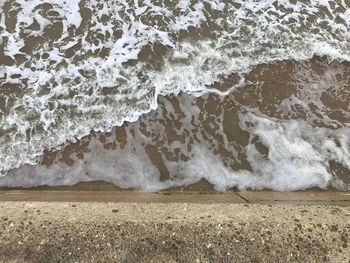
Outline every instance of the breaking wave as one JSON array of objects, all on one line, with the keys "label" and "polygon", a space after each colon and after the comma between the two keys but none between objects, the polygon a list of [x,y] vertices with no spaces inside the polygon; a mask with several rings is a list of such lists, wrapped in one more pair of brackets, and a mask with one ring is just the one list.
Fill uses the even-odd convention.
[{"label": "breaking wave", "polygon": [[[59,149],[88,135],[91,131],[106,132],[126,122],[135,122],[143,114],[157,109],[159,96],[190,94],[196,98],[210,94],[227,99],[234,90],[243,89],[252,82],[246,77],[260,65],[272,65],[281,61],[308,61],[317,56],[326,57],[328,61],[350,61],[350,5],[345,1],[309,1],[305,3],[290,1],[224,1],[217,0],[195,1],[116,1],[9,0],[0,2],[2,9],[0,16],[0,122],[0,170],[4,173],[25,164],[36,164],[41,160],[44,150]],[[262,114],[244,115],[240,117],[240,127],[249,130],[242,121],[250,116],[259,128],[254,132],[265,136],[265,142],[270,149],[274,149],[268,133],[276,140],[283,130],[293,130],[296,134],[303,133],[301,129],[313,134],[318,132],[308,124],[294,129],[294,121],[272,125],[268,120],[260,120]],[[279,174],[283,171],[282,167],[259,165],[251,174]],[[295,151],[300,160],[307,155],[307,147],[299,151],[300,144],[279,145],[287,151]],[[331,174],[317,165],[327,159],[312,159],[308,165],[317,164],[313,169],[318,171],[304,174]],[[266,187],[276,189],[296,189],[301,187],[285,181],[286,187],[277,187],[265,182]],[[218,88],[218,84],[235,75],[234,80],[223,88]],[[342,130],[341,134],[348,134],[348,121],[343,119]],[[234,184],[233,178],[217,188],[222,189]],[[348,153],[344,145],[343,162],[348,163]],[[196,157],[192,161],[205,162],[205,157]],[[336,78],[335,70],[327,70],[328,74]],[[246,174],[239,177],[242,181],[249,182]],[[252,151],[249,158],[259,163]],[[297,71],[302,80],[304,71]],[[284,102],[285,109],[293,104]],[[292,171],[287,164],[285,173]],[[273,161],[277,166],[280,156]],[[202,154],[208,147],[197,151]],[[322,150],[317,148],[315,156]],[[337,150],[333,155],[341,155]]]}]

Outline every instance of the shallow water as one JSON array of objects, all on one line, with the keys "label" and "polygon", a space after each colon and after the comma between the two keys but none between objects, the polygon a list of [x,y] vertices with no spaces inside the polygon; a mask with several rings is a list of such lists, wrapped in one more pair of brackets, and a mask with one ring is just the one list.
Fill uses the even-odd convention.
[{"label": "shallow water", "polygon": [[3,2],[0,23],[0,83],[1,87],[0,100],[0,169],[4,175],[0,180],[0,186],[69,185],[82,181],[104,180],[122,187],[151,191],[195,183],[204,178],[217,190],[222,191],[235,187],[239,189],[269,189],[286,191],[315,187],[348,190],[350,174],[350,32],[350,7],[346,1],[267,1],[258,4],[250,1],[127,1],[123,4],[118,1],[29,1],[17,0]]}]

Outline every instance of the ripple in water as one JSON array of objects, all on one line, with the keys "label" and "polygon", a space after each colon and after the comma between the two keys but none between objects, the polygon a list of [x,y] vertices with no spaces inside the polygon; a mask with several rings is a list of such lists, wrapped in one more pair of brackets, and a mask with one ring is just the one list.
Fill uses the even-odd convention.
[{"label": "ripple in water", "polygon": [[[306,3],[282,1],[266,1],[262,4],[251,1],[155,1],[35,1],[1,1],[0,30],[0,169],[6,176],[0,179],[0,185],[17,186],[72,184],[79,181],[106,180],[123,187],[153,190],[189,184],[205,178],[218,190],[226,190],[232,187],[261,189],[292,190],[318,186],[323,188],[331,186],[341,189],[347,189],[349,173],[349,106],[350,10],[347,1],[310,1]],[[310,59],[316,55],[324,57]]]}]

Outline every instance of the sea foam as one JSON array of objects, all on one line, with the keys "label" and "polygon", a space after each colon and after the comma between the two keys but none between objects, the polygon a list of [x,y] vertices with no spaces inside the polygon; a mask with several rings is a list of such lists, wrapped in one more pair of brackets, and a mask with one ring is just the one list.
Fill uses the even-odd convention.
[{"label": "sea foam", "polygon": [[[167,1],[155,3],[151,1],[103,1],[18,0],[0,2],[3,11],[0,15],[0,37],[3,61],[0,67],[3,106],[0,113],[0,169],[2,173],[25,164],[37,164],[45,149],[57,149],[94,131],[110,131],[113,126],[121,126],[125,121],[134,122],[141,115],[157,108],[157,99],[159,95],[187,93],[199,96],[209,92],[215,92],[225,96],[234,88],[244,85],[244,76],[256,65],[289,59],[306,60],[316,55],[326,56],[331,60],[350,60],[350,31],[349,6],[346,1],[310,1],[306,3],[283,1],[190,1],[182,0],[176,4]],[[225,93],[207,87],[233,73],[241,75],[241,81]]]}]

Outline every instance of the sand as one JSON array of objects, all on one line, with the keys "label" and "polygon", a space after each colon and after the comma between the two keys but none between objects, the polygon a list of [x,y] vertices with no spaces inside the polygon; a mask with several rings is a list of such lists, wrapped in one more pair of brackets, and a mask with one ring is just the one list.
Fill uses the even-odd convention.
[{"label": "sand", "polygon": [[[175,194],[171,193],[151,194],[126,192],[122,193],[110,192],[108,197],[103,198],[103,192],[80,192],[56,191],[35,191],[1,191],[0,196],[0,262],[350,262],[350,251],[348,242],[350,233],[350,216],[349,195],[333,192],[303,193],[284,193],[268,192],[217,194]],[[8,201],[10,196],[17,201]],[[91,196],[79,199],[78,196]],[[75,201],[67,201],[68,197]]]}]

